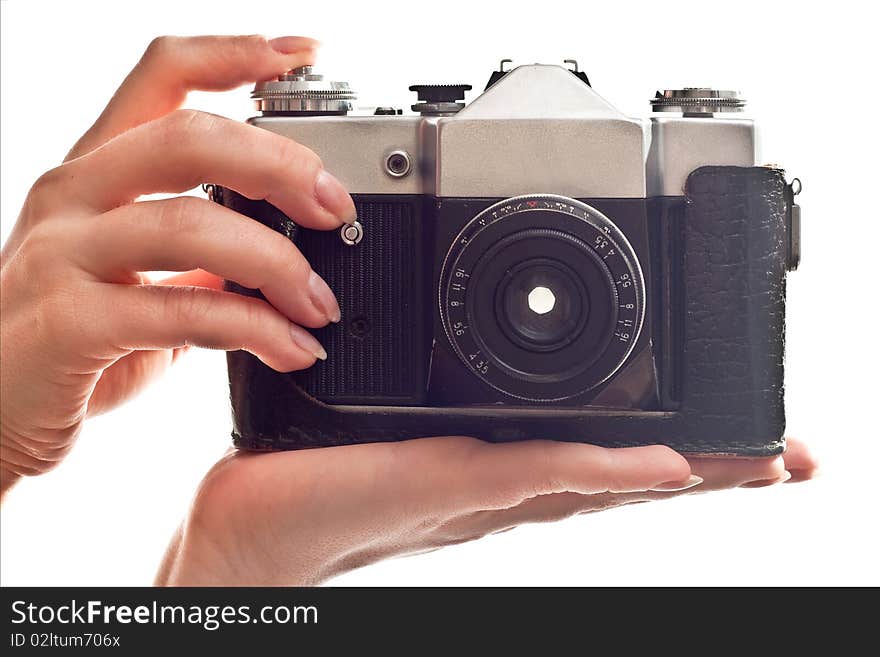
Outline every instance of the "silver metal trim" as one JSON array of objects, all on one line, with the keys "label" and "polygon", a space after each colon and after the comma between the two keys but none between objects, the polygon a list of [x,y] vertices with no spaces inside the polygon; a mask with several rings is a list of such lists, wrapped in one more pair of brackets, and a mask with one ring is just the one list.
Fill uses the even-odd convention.
[{"label": "silver metal trim", "polygon": [[[390,176],[396,178],[401,178],[409,174],[412,170],[412,159],[408,152],[398,149],[389,152],[385,158],[384,164],[386,173]],[[392,165],[392,158],[402,157],[406,165],[402,170],[396,170]]]},{"label": "silver metal trim", "polygon": [[650,118],[651,139],[646,161],[647,196],[682,196],[687,179],[691,172],[704,165],[753,167],[756,162],[756,137],[754,124],[750,119],[736,118],[694,118],[660,115]]},{"label": "silver metal trim", "polygon": [[420,113],[423,116],[451,116],[462,110],[465,106],[465,102],[437,101],[420,102],[411,106],[412,111]]},{"label": "silver metal trim", "polygon": [[795,203],[790,208],[791,215],[789,253],[788,271],[796,271],[800,264],[802,255],[802,248],[801,227],[802,223],[801,216],[801,209],[799,205]]},{"label": "silver metal trim", "polygon": [[357,220],[352,224],[346,224],[341,227],[339,233],[343,243],[349,246],[354,246],[362,241],[364,234],[363,226]]},{"label": "silver metal trim", "polygon": [[[257,116],[248,122],[292,139],[316,152],[350,192],[366,194],[422,194],[443,197],[512,197],[537,189],[573,198],[644,198],[648,196],[681,196],[688,174],[703,165],[754,166],[758,160],[756,127],[750,119],[733,117],[693,118],[658,113],[646,121],[625,116],[563,66],[531,65],[516,67],[454,116],[382,115],[314,116]],[[384,165],[391,149],[408,152],[412,162],[410,175],[396,177],[389,175]],[[326,111],[328,98],[289,99],[285,111]],[[324,84],[324,80],[290,80],[278,84]]]},{"label": "silver metal trim", "polygon": [[[291,139],[315,152],[321,159],[325,168],[341,181],[350,194],[379,194],[412,195],[425,193],[424,182],[431,177],[422,173],[418,165],[427,158],[419,142],[419,127],[427,120],[415,115],[388,116],[363,115],[300,117],[279,116],[255,117],[247,120],[251,124]],[[409,152],[413,165],[409,176],[391,177],[385,169],[386,156],[392,149]]]},{"label": "silver metal trim", "polygon": [[303,66],[281,75],[275,80],[257,82],[251,94],[257,110],[263,112],[327,112],[344,113],[352,110],[356,95],[350,88],[348,82],[324,80],[323,76],[314,73],[312,66]]},{"label": "silver metal trim", "polygon": [[737,91],[694,87],[681,89],[658,91],[655,96],[650,102],[654,112],[678,112],[683,113],[687,116],[711,117],[717,112],[742,112],[746,103]]},{"label": "silver metal trim", "polygon": [[422,158],[433,152],[433,178],[425,182],[429,192],[442,197],[513,197],[537,188],[568,197],[645,198],[645,123],[627,117],[563,66],[537,64],[516,67],[454,116],[437,120],[436,124],[425,126]]}]

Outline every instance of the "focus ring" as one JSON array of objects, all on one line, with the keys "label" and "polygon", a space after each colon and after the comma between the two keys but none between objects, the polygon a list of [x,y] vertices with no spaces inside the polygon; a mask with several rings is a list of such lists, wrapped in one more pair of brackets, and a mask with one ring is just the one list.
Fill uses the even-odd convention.
[{"label": "focus ring", "polygon": [[[508,395],[530,401],[557,401],[577,396],[607,380],[626,360],[638,339],[644,316],[644,282],[637,257],[622,232],[605,216],[584,203],[563,196],[531,195],[508,199],[492,205],[474,217],[456,237],[443,262],[439,293],[440,314],[447,338],[461,361],[488,385]],[[553,310],[529,311],[527,291],[545,285],[556,293]]]}]

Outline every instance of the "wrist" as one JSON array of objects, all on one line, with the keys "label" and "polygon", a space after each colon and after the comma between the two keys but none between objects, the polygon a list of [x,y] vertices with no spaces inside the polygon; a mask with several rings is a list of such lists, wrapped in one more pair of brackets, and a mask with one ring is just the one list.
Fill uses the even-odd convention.
[{"label": "wrist", "polygon": [[232,565],[229,554],[218,546],[191,536],[185,536],[172,543],[154,582],[156,586],[236,586],[253,584],[253,580]]},{"label": "wrist", "polygon": [[253,544],[253,536],[243,539],[234,533],[220,532],[205,532],[203,528],[193,524],[190,517],[181,533],[176,536],[169,547],[154,583],[158,586],[313,586],[328,578],[303,571],[303,563],[289,558],[288,550],[278,546],[261,546]]}]

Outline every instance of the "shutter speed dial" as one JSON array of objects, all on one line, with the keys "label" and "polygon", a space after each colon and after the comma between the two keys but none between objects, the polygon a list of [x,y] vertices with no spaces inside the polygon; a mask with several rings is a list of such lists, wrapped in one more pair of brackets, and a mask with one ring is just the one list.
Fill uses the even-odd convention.
[{"label": "shutter speed dial", "polygon": [[255,102],[256,109],[266,115],[310,116],[331,115],[343,115],[352,110],[356,95],[351,89],[348,82],[325,80],[323,76],[314,72],[312,66],[303,66],[289,71],[274,80],[257,82],[251,95]]}]

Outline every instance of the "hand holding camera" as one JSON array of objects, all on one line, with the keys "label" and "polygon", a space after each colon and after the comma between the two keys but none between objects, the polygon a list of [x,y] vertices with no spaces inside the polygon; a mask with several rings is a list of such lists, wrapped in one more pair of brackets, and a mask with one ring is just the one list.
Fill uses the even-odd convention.
[{"label": "hand holding camera", "polygon": [[[229,184],[297,212],[314,228],[337,228],[355,212],[349,196],[325,173],[316,154],[283,138],[216,116],[178,109],[188,88],[221,89],[313,60],[315,41],[297,38],[275,41],[250,37],[238,39],[157,39],[108,105],[107,109],[69,154],[65,163],[42,176],[31,189],[17,224],[3,251],[3,415],[4,489],[16,476],[43,473],[63,457],[79,432],[84,418],[110,409],[135,392],[170,363],[178,351],[192,345],[220,348],[247,348],[281,371],[310,366],[323,349],[301,326],[319,327],[336,317],[335,297],[289,240],[252,221],[200,198],[182,197],[159,201],[133,202],[143,194],[189,190],[207,176],[227,178]],[[274,304],[221,292],[218,276],[248,279],[274,298]],[[142,271],[176,270],[188,273],[154,284]]]},{"label": "hand holding camera", "polygon": [[[337,355],[305,330],[331,325],[351,330],[331,290],[312,266],[310,249],[296,247],[302,233],[287,236],[233,209],[187,197],[158,201],[136,201],[144,193],[184,191],[206,181],[295,220],[297,229],[331,238],[344,249],[343,236],[371,239],[370,213],[362,211],[355,228],[355,203],[314,152],[285,136],[211,115],[176,110],[190,88],[218,90],[276,77],[313,62],[316,42],[304,38],[200,37],[157,39],[65,163],[43,175],[34,186],[2,254],[2,492],[22,477],[44,473],[66,456],[87,417],[111,409],[143,387],[190,345],[249,352],[273,373],[300,370]],[[816,466],[799,443],[790,442],[785,457],[721,462],[711,459],[689,461],[666,446],[611,450],[593,445],[544,441],[496,444],[456,437],[267,454],[230,453],[207,477],[159,575],[161,583],[314,583],[341,571],[386,556],[438,547],[520,524],[675,494],[675,489],[704,490],[785,479],[786,471],[808,478]],[[144,273],[161,269],[185,272],[169,280],[152,283]],[[254,297],[221,290],[221,279],[233,281]],[[365,434],[375,430],[367,411],[361,417]],[[254,554],[274,555],[261,562]]]}]

